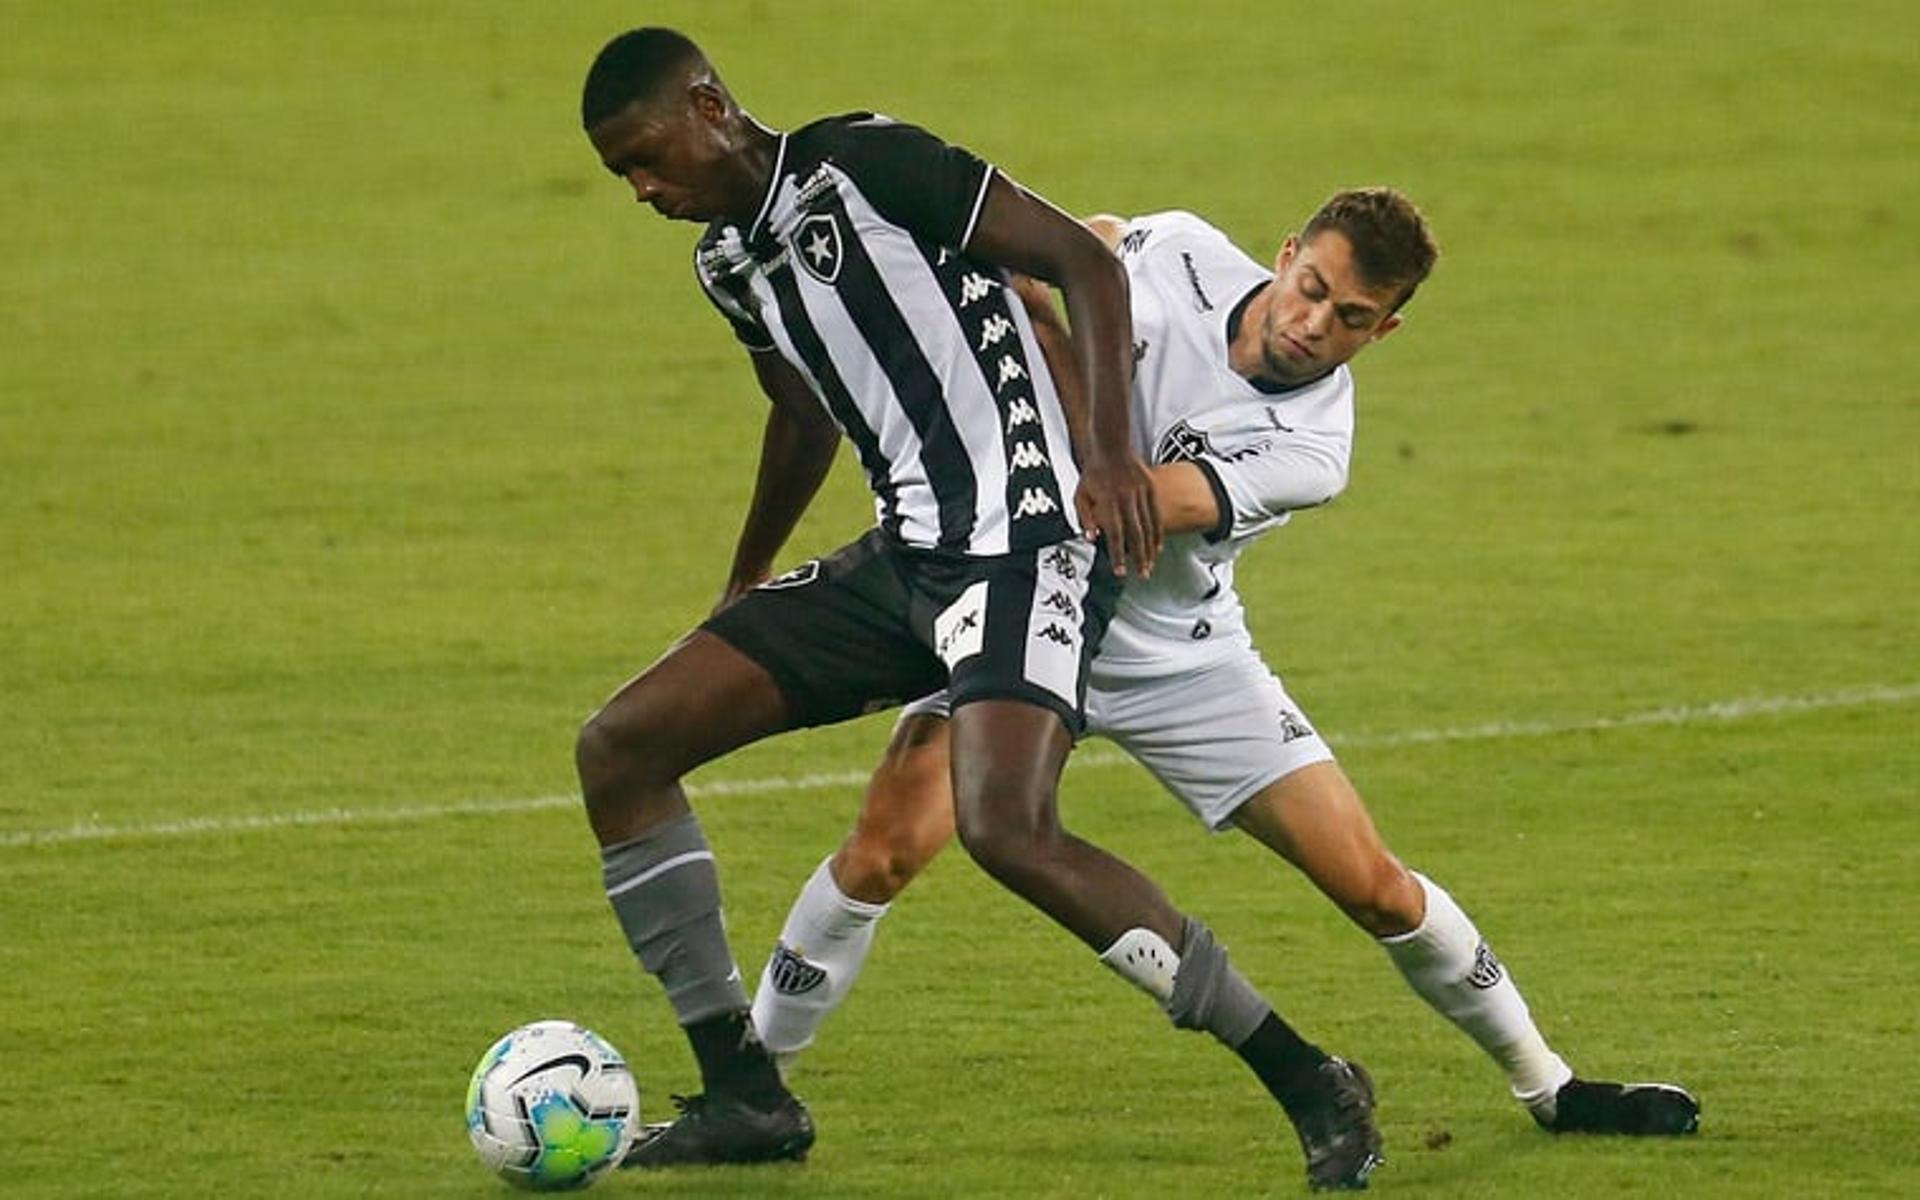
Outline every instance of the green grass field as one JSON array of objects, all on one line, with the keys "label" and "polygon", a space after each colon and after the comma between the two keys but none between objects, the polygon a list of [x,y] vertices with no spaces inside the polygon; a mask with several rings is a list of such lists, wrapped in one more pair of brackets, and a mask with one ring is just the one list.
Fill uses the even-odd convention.
[{"label": "green grass field", "polygon": [[[635,968],[602,899],[593,844],[569,796],[578,719],[702,615],[717,592],[750,483],[762,412],[743,361],[690,278],[691,228],[657,221],[603,174],[576,127],[579,76],[604,38],[637,22],[676,23],[703,40],[748,107],[775,126],[867,106],[930,125],[1074,211],[1194,208],[1264,256],[1336,186],[1393,181],[1424,204],[1447,250],[1404,330],[1360,362],[1360,434],[1351,491],[1252,554],[1241,572],[1257,635],[1344,757],[1399,854],[1449,884],[1490,935],[1561,1051],[1592,1075],[1685,1080],[1706,1106],[1699,1138],[1656,1145],[1548,1139],[1510,1105],[1496,1071],[1412,998],[1384,959],[1299,881],[1237,839],[1205,836],[1139,771],[1099,749],[1068,773],[1067,819],[1157,876],[1308,1034],[1374,1070],[1390,1158],[1375,1191],[1419,1196],[1896,1196],[1920,1193],[1912,1082],[1920,985],[1920,384],[1918,10],[1903,2],[1327,6],[674,4],[0,3],[0,1063],[0,1193],[9,1196],[499,1196],[460,1126],[467,1070],[498,1032],[541,1015],[583,1020],[627,1050],[655,1112],[698,1081],[659,989]],[[1285,1196],[1303,1191],[1292,1136],[1232,1056],[1184,1033],[955,853],[900,901],[860,988],[798,1077],[823,1134],[806,1166],[611,1179],[607,1196]],[[758,746],[700,774],[740,958],[757,965],[798,883],[841,834],[888,724],[879,718]],[[793,559],[849,540],[870,511],[845,461],[792,544]]]}]

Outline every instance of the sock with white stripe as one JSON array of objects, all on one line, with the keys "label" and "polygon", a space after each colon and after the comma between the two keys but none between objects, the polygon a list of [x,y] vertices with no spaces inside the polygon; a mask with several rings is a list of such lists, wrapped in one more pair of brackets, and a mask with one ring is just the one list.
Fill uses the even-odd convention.
[{"label": "sock with white stripe", "polygon": [[603,875],[607,895],[630,945],[643,967],[660,981],[683,1026],[714,1015],[747,1009],[746,995],[724,931],[719,883],[714,859],[696,817],[689,812],[636,839],[602,849]]},{"label": "sock with white stripe", "polygon": [[1467,1034],[1506,1072],[1512,1092],[1520,1102],[1531,1106],[1553,1096],[1574,1074],[1568,1065],[1550,1048],[1532,1020],[1529,1009],[1508,972],[1488,948],[1476,927],[1445,890],[1418,873],[1412,872],[1426,894],[1426,914],[1420,926],[1410,932],[1380,939],[1381,945],[1408,983],[1427,1003]]},{"label": "sock with white stripe", "polygon": [[767,1108],[786,1095],[772,1060],[753,1032],[741,976],[726,940],[716,863],[696,817],[689,812],[633,840],[602,849],[603,877],[609,901],[640,964],[661,982],[694,1050],[707,1092],[739,1095]]},{"label": "sock with white stripe", "polygon": [[876,932],[876,922],[888,911],[888,905],[863,902],[844,895],[833,878],[829,859],[822,861],[796,898],[753,997],[752,1021],[770,1052],[788,1058],[810,1045],[823,1021],[844,999],[864,965]]}]

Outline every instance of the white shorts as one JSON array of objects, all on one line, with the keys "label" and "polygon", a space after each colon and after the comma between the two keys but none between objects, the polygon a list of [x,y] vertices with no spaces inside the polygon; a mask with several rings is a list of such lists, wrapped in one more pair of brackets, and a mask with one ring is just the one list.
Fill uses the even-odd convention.
[{"label": "white shorts", "polygon": [[[1195,670],[1145,678],[1104,677],[1096,658],[1086,700],[1088,734],[1110,739],[1148,770],[1213,831],[1226,827],[1239,806],[1269,784],[1304,766],[1333,759],[1333,753],[1255,649],[1251,647]],[[902,715],[948,715],[944,692],[908,704]]]}]

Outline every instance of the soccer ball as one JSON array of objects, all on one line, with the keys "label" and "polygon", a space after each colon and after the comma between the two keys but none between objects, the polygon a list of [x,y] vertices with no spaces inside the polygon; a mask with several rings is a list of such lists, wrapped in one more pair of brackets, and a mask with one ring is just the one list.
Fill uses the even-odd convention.
[{"label": "soccer ball", "polygon": [[638,1089],[621,1054],[599,1035],[567,1020],[543,1020],[517,1028],[496,1041],[479,1060],[467,1090],[466,1117],[469,1136],[480,1160],[511,1184],[537,1192],[582,1189],[623,1161],[640,1123]]}]

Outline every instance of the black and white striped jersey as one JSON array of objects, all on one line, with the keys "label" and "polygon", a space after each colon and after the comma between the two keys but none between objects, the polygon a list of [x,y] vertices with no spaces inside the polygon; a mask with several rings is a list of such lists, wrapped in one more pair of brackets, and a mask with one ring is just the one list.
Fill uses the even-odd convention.
[{"label": "black and white striped jersey", "polygon": [[824,119],[781,136],[770,188],[751,226],[716,221],[696,247],[696,270],[705,291],[750,351],[776,351],[798,369],[855,447],[873,491],[880,526],[901,544],[976,556],[1004,554],[1060,542],[1079,531],[1071,503],[1079,477],[1059,400],[1024,310],[1000,269],[964,254],[995,170],[977,157],[914,126],[866,112]]}]

